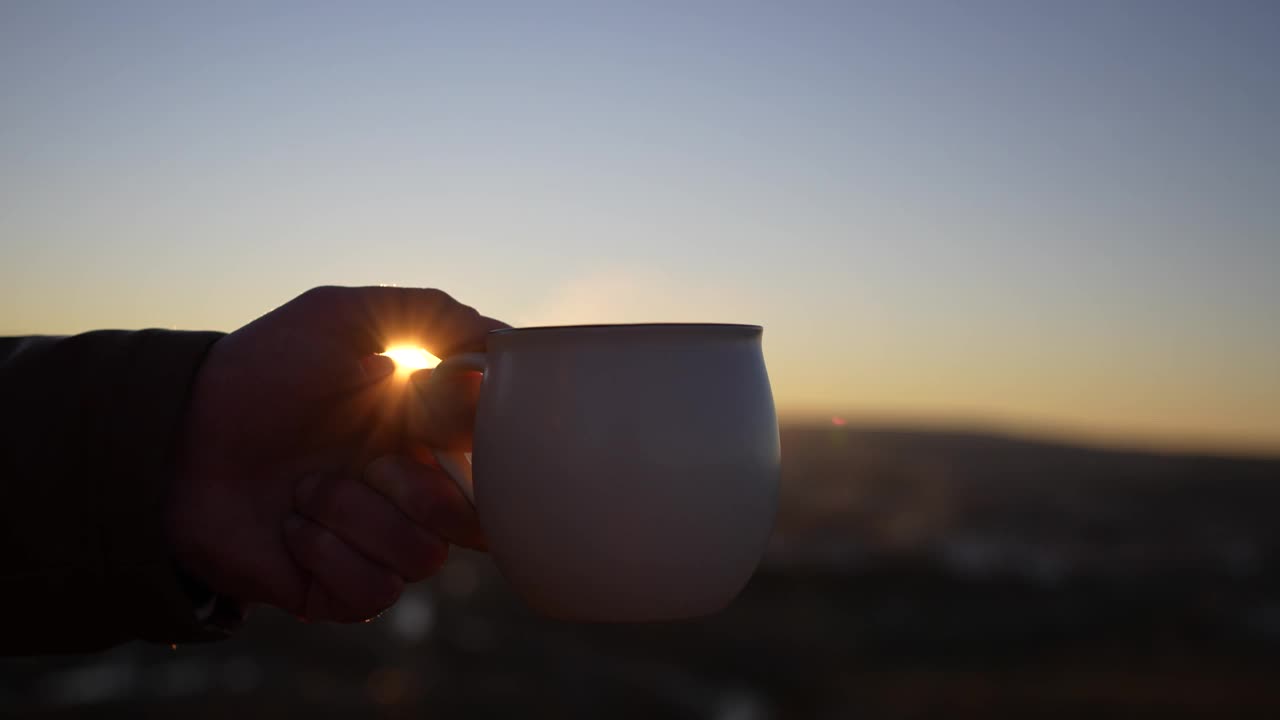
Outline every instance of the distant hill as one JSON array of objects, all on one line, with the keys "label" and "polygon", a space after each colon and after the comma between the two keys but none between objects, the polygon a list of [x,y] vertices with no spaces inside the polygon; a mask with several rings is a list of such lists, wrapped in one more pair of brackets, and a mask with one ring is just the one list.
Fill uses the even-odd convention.
[{"label": "distant hill", "polygon": [[1280,562],[1280,459],[1250,459],[1101,449],[975,433],[897,430],[795,424],[782,427],[783,471],[782,502],[770,562],[852,566],[904,555],[929,555],[970,573],[1010,568],[1051,579],[1074,574],[1154,572],[1178,569],[1250,574]]},{"label": "distant hill", "polygon": [[729,608],[709,617],[671,623],[623,625],[566,623],[538,618],[519,602],[486,554],[457,550],[437,577],[411,587],[399,604],[374,622],[352,626],[307,625],[281,612],[260,610],[238,635],[224,642],[178,646],[130,644],[97,656],[0,659],[0,717],[367,717],[746,718],[982,718],[1280,717],[1274,659],[1280,656],[1280,546],[1273,520],[1280,498],[1280,462],[1101,450],[979,434],[787,425],[782,432],[784,481],[780,516],[767,562]]}]

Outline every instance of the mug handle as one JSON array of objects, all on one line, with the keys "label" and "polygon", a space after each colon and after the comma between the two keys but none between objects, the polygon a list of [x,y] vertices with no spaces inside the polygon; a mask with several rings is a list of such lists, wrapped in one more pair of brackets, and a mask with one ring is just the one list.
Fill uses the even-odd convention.
[{"label": "mug handle", "polygon": [[[436,387],[464,372],[485,372],[487,364],[487,356],[481,352],[456,354],[444,360],[435,367],[420,391],[425,395],[430,393]],[[462,493],[474,507],[475,503],[472,466],[465,451],[437,449],[430,449],[437,462],[455,482]]]}]

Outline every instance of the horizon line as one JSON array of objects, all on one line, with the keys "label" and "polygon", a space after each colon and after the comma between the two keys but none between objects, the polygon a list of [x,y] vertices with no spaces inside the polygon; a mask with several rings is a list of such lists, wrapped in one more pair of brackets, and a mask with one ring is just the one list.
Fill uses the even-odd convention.
[{"label": "horizon line", "polygon": [[813,426],[875,432],[907,432],[941,434],[945,433],[978,435],[1115,452],[1136,452],[1152,454],[1280,461],[1280,441],[1197,439],[1137,431],[1131,433],[1101,429],[1094,431],[1040,421],[940,414],[934,416],[886,412],[839,413],[811,411],[781,411],[777,412],[779,426]]}]

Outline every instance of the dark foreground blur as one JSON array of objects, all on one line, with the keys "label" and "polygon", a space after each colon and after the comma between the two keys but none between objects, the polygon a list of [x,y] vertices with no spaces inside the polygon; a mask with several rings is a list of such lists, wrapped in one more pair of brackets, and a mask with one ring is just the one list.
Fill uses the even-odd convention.
[{"label": "dark foreground blur", "polygon": [[1280,717],[1280,462],[1101,451],[974,435],[868,431],[842,427],[784,428],[783,507],[769,555],[752,583],[728,610],[710,619],[659,626],[574,626],[534,618],[511,596],[484,556],[457,552],[439,577],[410,591],[397,607],[370,625],[310,628],[278,613],[260,612],[241,635],[218,645],[166,648],[132,645],[97,656],[0,660],[0,715],[40,717],[274,717],[281,716],[706,718],[1053,717]]}]

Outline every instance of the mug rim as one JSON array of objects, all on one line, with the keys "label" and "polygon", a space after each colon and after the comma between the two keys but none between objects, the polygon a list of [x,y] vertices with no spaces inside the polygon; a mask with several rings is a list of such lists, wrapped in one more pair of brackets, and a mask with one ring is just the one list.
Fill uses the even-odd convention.
[{"label": "mug rim", "polygon": [[546,331],[586,330],[654,329],[715,329],[744,331],[754,333],[763,331],[762,325],[731,323],[660,322],[646,322],[644,323],[602,323],[571,325],[549,325],[499,328],[489,331],[488,335],[513,335],[527,333],[533,334]]}]

